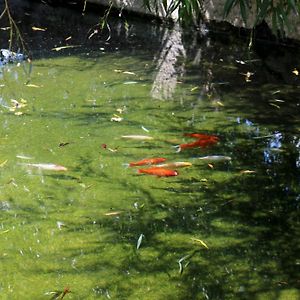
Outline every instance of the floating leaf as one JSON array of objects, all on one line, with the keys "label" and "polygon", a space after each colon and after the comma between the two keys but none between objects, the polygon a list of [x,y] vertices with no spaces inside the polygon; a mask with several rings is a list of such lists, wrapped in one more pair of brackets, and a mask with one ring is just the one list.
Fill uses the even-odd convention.
[{"label": "floating leaf", "polygon": [[197,86],[193,87],[190,91],[192,92],[200,88]]},{"label": "floating leaf", "polygon": [[81,45],[68,45],[66,46],[57,47],[50,49],[53,51],[60,51],[64,49],[72,48],[81,47]]},{"label": "floating leaf", "polygon": [[140,248],[142,241],[144,237],[144,234],[141,234],[138,239],[136,247],[137,250]]},{"label": "floating leaf", "polygon": [[47,30],[47,28],[43,28],[32,26],[32,30],[35,31],[43,31],[43,32]]},{"label": "floating leaf", "polygon": [[0,162],[0,167],[2,167],[9,161],[7,160],[3,161],[1,164]]},{"label": "floating leaf", "polygon": [[133,75],[137,75],[133,72],[127,71],[124,71],[123,74]]},{"label": "floating leaf", "polygon": [[34,84],[26,84],[27,87],[38,88],[39,88],[43,86],[39,86]]},{"label": "floating leaf", "polygon": [[106,216],[114,216],[118,215],[122,213],[122,211],[113,211],[115,212],[110,212],[103,214]]},{"label": "floating leaf", "polygon": [[195,238],[191,238],[192,240],[199,243],[207,249],[209,249],[209,248],[205,242],[200,239]]},{"label": "floating leaf", "polygon": [[241,172],[240,170],[240,174],[252,174],[256,173],[256,171],[250,170],[242,170]]}]

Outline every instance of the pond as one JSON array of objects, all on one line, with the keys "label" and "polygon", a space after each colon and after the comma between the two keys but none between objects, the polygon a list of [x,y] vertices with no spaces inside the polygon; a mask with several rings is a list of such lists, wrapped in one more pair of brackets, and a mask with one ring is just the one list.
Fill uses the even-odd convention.
[{"label": "pond", "polygon": [[[32,64],[27,61],[2,66],[0,72],[0,168],[1,172],[0,187],[1,299],[57,299],[111,299],[299,299],[299,231],[299,178],[300,158],[299,79],[299,49],[263,43],[248,51],[248,41],[229,34],[203,31],[203,35],[194,36],[136,19],[112,18],[108,29],[99,34],[92,28],[99,20],[99,14],[82,16],[79,12],[26,3],[20,25],[32,56]],[[176,168],[178,176],[156,176],[140,173],[139,169],[148,169],[149,165],[133,167],[127,164],[147,158],[166,158],[165,163],[190,162],[190,167]],[[184,147],[198,140],[188,135],[193,133],[216,136],[215,142]]]}]

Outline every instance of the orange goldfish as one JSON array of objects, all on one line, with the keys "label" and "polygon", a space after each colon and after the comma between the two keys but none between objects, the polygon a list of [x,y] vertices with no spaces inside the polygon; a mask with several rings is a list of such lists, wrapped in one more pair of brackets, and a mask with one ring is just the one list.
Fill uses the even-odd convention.
[{"label": "orange goldfish", "polygon": [[149,175],[154,175],[160,177],[165,177],[176,176],[180,174],[175,170],[173,170],[157,167],[151,167],[153,168],[144,169],[140,169],[139,168],[138,173],[148,174]]},{"label": "orange goldfish", "polygon": [[217,140],[213,139],[206,139],[202,140],[200,139],[196,141],[191,143],[183,144],[181,144],[174,147],[178,148],[177,151],[178,152],[179,152],[184,149],[193,148],[205,148],[209,146],[211,146],[217,143]]},{"label": "orange goldfish", "polygon": [[133,162],[129,163],[129,166],[132,167],[136,166],[149,165],[158,164],[163,162],[167,160],[164,158],[162,158],[158,157],[160,158],[146,158],[142,160],[135,162]]}]

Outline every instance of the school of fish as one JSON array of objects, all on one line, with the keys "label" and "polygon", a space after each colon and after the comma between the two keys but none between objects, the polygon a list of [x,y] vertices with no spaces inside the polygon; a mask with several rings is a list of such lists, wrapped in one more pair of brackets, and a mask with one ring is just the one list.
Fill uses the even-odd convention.
[{"label": "school of fish", "polygon": [[[147,167],[138,169],[138,173],[141,174],[153,175],[159,177],[167,177],[176,176],[180,174],[176,169],[178,168],[191,167],[193,163],[184,161],[166,162],[167,159],[163,157],[153,157],[151,158],[146,158],[126,164],[130,167],[134,167],[149,166]],[[220,139],[215,135],[206,134],[202,133],[185,133],[184,136],[197,140],[189,143],[184,143],[174,146],[177,150],[175,151],[178,153],[185,149],[200,148],[205,148],[210,147],[218,143]],[[211,162],[227,162],[231,161],[231,157],[227,156],[219,155],[213,155],[209,156],[204,156],[196,158],[198,161]],[[150,136],[134,135],[129,135],[121,137],[124,139],[143,140],[151,140],[154,138]]]},{"label": "school of fish", "polygon": [[[138,174],[153,175],[159,177],[167,177],[178,176],[179,172],[175,169],[180,168],[191,167],[193,163],[185,161],[166,162],[167,159],[163,157],[151,157],[149,158],[144,158],[140,160],[131,162],[128,164],[128,167],[144,167],[137,170]],[[189,143],[183,143],[176,146],[177,154],[183,150],[195,148],[205,148],[210,147],[218,143],[220,139],[216,136],[202,133],[185,133],[184,136],[197,140]],[[64,166],[51,163],[21,163],[28,168],[33,168],[48,171],[67,171],[68,169]],[[199,161],[203,161],[207,163],[220,162],[230,162],[232,157],[220,155],[212,155],[210,156],[204,156],[196,158]],[[140,135],[124,135],[120,137],[124,139],[144,141],[153,140],[154,138],[150,136]],[[102,148],[111,150],[111,152],[116,152],[118,148],[114,149],[108,148],[106,144],[102,144]],[[21,155],[18,155],[17,158],[24,159],[31,159],[33,158]]]}]

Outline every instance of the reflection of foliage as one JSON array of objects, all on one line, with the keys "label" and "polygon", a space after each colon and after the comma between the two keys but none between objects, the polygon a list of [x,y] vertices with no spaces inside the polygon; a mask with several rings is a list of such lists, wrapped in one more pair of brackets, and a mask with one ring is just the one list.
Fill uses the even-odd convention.
[{"label": "reflection of foliage", "polygon": [[274,31],[283,33],[286,28],[290,30],[290,25],[289,16],[294,12],[297,16],[300,11],[300,7],[298,1],[290,0],[281,0],[277,1],[269,0],[256,0],[254,5],[251,5],[248,1],[244,0],[226,0],[224,7],[224,14],[225,18],[231,11],[235,6],[239,5],[240,9],[240,13],[245,24],[247,23],[249,11],[256,11],[255,20],[254,26],[260,24],[264,20],[270,16],[272,20],[272,26]]},{"label": "reflection of foliage", "polygon": [[169,2],[165,1],[153,0],[155,1],[148,0],[144,0],[144,4],[149,11],[157,11],[162,10],[167,18],[171,17],[172,14],[178,10],[179,21],[184,24],[197,23],[201,18],[203,10],[202,7],[203,0],[173,0]]},{"label": "reflection of foliage", "polygon": [[8,3],[9,1],[8,0],[4,0],[4,8],[0,16],[0,20],[5,16],[7,17],[9,24],[9,49],[11,50],[13,47],[14,40],[16,43],[17,47],[22,47],[22,49],[25,49],[25,44],[19,29],[16,23],[11,14],[10,8]]},{"label": "reflection of foliage", "polygon": [[[290,23],[289,18],[293,12],[297,16],[300,11],[300,6],[297,0],[281,0],[277,1],[269,0],[258,0],[254,1],[240,0],[226,0],[224,6],[224,18],[228,16],[232,11],[234,7],[239,6],[240,8],[240,14],[245,24],[247,24],[249,13],[255,13],[255,20],[253,26],[260,24],[264,20],[271,17],[273,30],[282,34],[285,29],[290,29]],[[178,11],[179,21],[184,24],[188,24],[193,23],[198,24],[203,15],[204,8],[203,7],[203,0],[177,0],[165,1],[153,0],[155,1],[148,0],[144,0],[145,5],[149,11],[157,11],[155,12],[163,11],[167,18],[171,16],[174,12]]]}]

